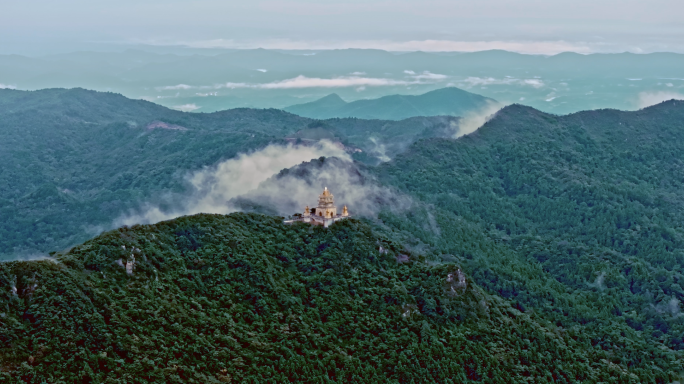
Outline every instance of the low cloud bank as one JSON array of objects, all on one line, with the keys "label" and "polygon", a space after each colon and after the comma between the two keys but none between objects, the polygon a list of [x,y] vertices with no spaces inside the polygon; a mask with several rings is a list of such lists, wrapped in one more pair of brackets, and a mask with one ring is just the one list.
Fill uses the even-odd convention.
[{"label": "low cloud bank", "polygon": [[639,47],[629,46],[617,43],[596,42],[555,40],[488,40],[472,41],[435,39],[398,41],[389,40],[298,40],[278,39],[240,40],[228,39],[196,40],[172,40],[168,41],[150,40],[142,40],[137,42],[153,45],[183,45],[194,48],[265,49],[300,50],[363,49],[379,49],[389,51],[412,52],[474,52],[492,50],[503,50],[527,54],[533,54],[552,55],[564,52],[575,52],[585,54],[601,52],[606,53],[628,52],[641,53],[662,51],[662,46],[655,44],[643,44]]},{"label": "low cloud bank", "polygon": [[258,187],[260,183],[268,179],[281,170],[323,156],[334,156],[342,159],[349,160],[348,155],[340,148],[326,140],[314,146],[276,145],[271,145],[261,150],[245,154],[241,154],[234,158],[225,161],[213,167],[209,167],[188,175],[187,179],[191,187],[189,194],[179,200],[183,203],[176,203],[174,209],[168,210],[163,209],[158,205],[150,203],[144,205],[140,212],[132,212],[115,220],[114,226],[153,223],[181,216],[199,213],[216,213],[225,214],[239,210],[230,200],[239,196],[244,195]]},{"label": "low cloud bank", "polygon": [[684,94],[668,91],[658,91],[656,92],[641,92],[638,99],[637,104],[638,108],[643,108],[658,104],[664,101],[673,99],[680,100],[684,100]]},{"label": "low cloud bank", "polygon": [[344,76],[332,78],[323,78],[309,77],[301,75],[293,78],[265,83],[228,82],[211,86],[193,86],[185,84],[181,84],[170,86],[157,87],[157,91],[164,91],[198,89],[290,89],[313,88],[329,88],[395,86],[403,86],[425,84],[430,84],[444,80],[448,78],[446,75],[433,73],[426,71],[420,73],[416,73],[412,71],[403,71],[407,76],[402,79],[398,79],[366,77],[355,74],[351,76]]},{"label": "low cloud bank", "polygon": [[481,86],[494,85],[510,85],[529,86],[538,89],[544,87],[545,83],[541,79],[537,78],[519,79],[511,77],[507,77],[498,79],[491,77],[469,77],[459,82],[463,85],[467,87]]},{"label": "low cloud bank", "polygon": [[0,83],[0,89],[12,89],[12,90],[16,89],[16,86],[10,85],[8,85]]}]

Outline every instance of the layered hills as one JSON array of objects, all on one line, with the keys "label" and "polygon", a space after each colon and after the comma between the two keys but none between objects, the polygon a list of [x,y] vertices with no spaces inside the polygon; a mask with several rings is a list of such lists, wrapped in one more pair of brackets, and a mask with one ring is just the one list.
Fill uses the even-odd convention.
[{"label": "layered hills", "polygon": [[313,102],[295,105],[285,108],[285,111],[302,116],[319,119],[354,117],[366,119],[399,120],[417,116],[463,116],[475,113],[490,106],[499,104],[494,100],[453,87],[448,87],[418,95],[391,95],[373,99],[358,100],[353,102],[346,102],[336,94],[331,94]]},{"label": "layered hills", "polygon": [[597,108],[636,109],[642,104],[641,94],[645,92],[647,102],[653,98],[663,100],[659,93],[681,96],[684,76],[684,55],[673,53],[631,54],[580,54],[568,52],[552,56],[520,54],[498,50],[464,53],[392,52],[369,49],[350,49],[307,51],[194,49],[186,47],[137,46],[138,49],[115,52],[78,52],[38,57],[0,55],[0,87],[14,87],[25,90],[59,87],[69,88],[78,86],[103,91],[113,91],[131,98],[144,98],[169,107],[208,112],[240,107],[265,108],[280,108],[316,100],[333,92],[347,100],[372,99],[395,94],[419,95],[436,89],[453,86],[507,103],[520,102],[544,111],[563,114]]},{"label": "layered hills", "polygon": [[[666,383],[681,380],[684,357],[684,278],[681,271],[684,242],[682,189],[684,178],[681,155],[684,151],[684,103],[672,100],[639,111],[593,110],[559,117],[517,104],[502,109],[477,131],[457,139],[414,136],[407,148],[380,165],[321,158],[281,172],[263,184],[288,197],[329,177],[341,185],[349,181],[357,192],[372,184],[382,193],[363,195],[376,210],[359,209],[357,219],[339,222],[328,229],[283,225],[280,217],[253,214],[197,215],[151,225],[127,227],[105,233],[48,260],[0,264],[2,372],[6,379],[35,382],[64,380],[177,381],[338,381],[465,382],[583,382]],[[153,160],[154,145],[138,151],[135,139],[152,133],[184,135],[174,146],[178,159],[193,159],[182,150],[194,142],[193,135],[212,135],[199,118],[216,118],[216,130],[270,142],[279,138],[268,134],[279,129],[282,142],[341,138],[351,147],[350,137],[388,127],[419,130],[411,119],[396,123],[350,119],[315,121],[273,110],[241,110],[205,115],[148,116],[116,124],[122,128],[104,138],[114,144],[132,141],[124,155]],[[60,148],[59,134],[67,135],[69,127],[97,127],[74,107],[43,121],[65,121],[49,136],[11,116],[27,137],[50,137],[42,151],[16,152],[22,143],[15,137],[9,146],[22,169],[3,181],[8,194],[14,185],[31,186],[34,179],[20,177],[35,171],[51,148]],[[51,210],[54,228],[25,221],[28,230],[57,237],[73,218],[86,220],[96,211],[79,208],[77,217],[49,198],[51,189],[34,185],[36,209],[20,211],[26,217]],[[277,203],[256,192],[242,203],[245,211],[280,212]],[[159,183],[142,173],[126,185],[131,202]],[[3,217],[12,217],[13,201],[3,196]],[[339,179],[330,170],[344,167],[355,178]],[[256,120],[242,128],[234,128],[249,115]]]},{"label": "layered hills", "polygon": [[342,119],[319,121],[297,116],[278,110],[236,109],[208,114],[179,112],[145,101],[128,99],[118,94],[93,92],[80,89],[51,89],[31,92],[0,89],[0,159],[3,165],[0,181],[0,258],[31,257],[77,244],[110,227],[115,219],[124,212],[137,208],[143,200],[163,201],[162,196],[187,190],[186,173],[273,144],[310,144],[324,138],[337,142],[357,159],[373,164],[389,158],[421,137],[450,136],[458,131],[458,119],[451,117],[418,117],[401,121]]}]

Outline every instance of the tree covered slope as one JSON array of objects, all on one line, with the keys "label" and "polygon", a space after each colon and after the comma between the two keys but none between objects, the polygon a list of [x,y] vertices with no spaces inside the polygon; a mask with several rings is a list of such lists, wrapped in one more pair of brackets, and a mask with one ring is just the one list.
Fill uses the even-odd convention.
[{"label": "tree covered slope", "polygon": [[[633,113],[605,110],[584,112],[559,117],[516,105],[505,108],[475,133],[457,140],[430,139],[416,143],[405,153],[376,170],[381,179],[422,201],[427,207],[423,214],[386,214],[383,221],[415,243],[428,245],[436,254],[455,254],[474,280],[490,292],[514,301],[521,310],[537,312],[563,328],[581,327],[595,346],[611,353],[613,362],[626,365],[650,364],[646,355],[668,350],[680,359],[684,348],[684,318],[681,313],[684,290],[682,263],[684,252],[684,206],[681,192],[684,185],[684,102],[671,101]],[[643,346],[632,349],[634,340],[641,340]]]},{"label": "tree covered slope", "polygon": [[[583,382],[670,383],[681,379],[684,357],[684,276],[681,269],[684,252],[683,202],[684,102],[670,101],[636,112],[598,110],[557,117],[515,104],[502,110],[476,132],[456,140],[428,138],[417,141],[395,159],[377,166],[349,165],[358,182],[353,187],[375,182],[410,203],[397,207],[373,197],[367,200],[378,205],[377,221],[342,221],[329,228],[282,225],[281,218],[253,214],[201,215],[111,231],[56,256],[56,261],[0,263],[0,355],[4,379],[34,382],[112,381],[245,382],[294,381],[471,382]],[[353,119],[312,121],[270,109],[275,129],[280,118],[301,119],[303,125],[283,128],[285,138],[304,138],[327,130],[348,140],[355,134],[413,127]],[[303,178],[306,184],[340,160],[319,159],[282,172],[269,182],[283,187],[287,178]],[[188,130],[153,129],[149,132],[204,133],[202,125],[191,125],[194,114],[173,120],[154,119]],[[243,202],[268,212],[268,198]],[[39,189],[35,201],[49,203],[49,189]],[[245,135],[250,140],[273,137],[255,130]],[[242,112],[259,116],[259,110],[232,111],[238,122]],[[125,269],[136,258],[130,275]]]},{"label": "tree covered slope", "polygon": [[328,229],[306,225],[284,226],[279,218],[250,214],[189,216],[154,225],[136,226],[107,232],[52,260],[0,263],[0,375],[4,382],[104,382],[109,383],[144,382],[432,382],[447,383],[480,382],[653,382],[670,376],[648,365],[628,367],[610,362],[611,353],[593,347],[578,329],[563,329],[532,313],[522,313],[505,300],[482,291],[454,262],[427,263],[423,255],[407,252],[391,235],[354,219],[339,222]]},{"label": "tree covered slope", "polygon": [[302,116],[320,119],[325,119],[339,117],[353,117],[365,119],[400,120],[418,116],[464,116],[478,111],[492,104],[498,104],[495,100],[472,93],[453,87],[448,87],[425,93],[421,95],[394,95],[384,96],[376,99],[360,100],[347,103],[336,94],[332,94],[315,101],[309,103],[294,105],[283,109],[289,112]]}]

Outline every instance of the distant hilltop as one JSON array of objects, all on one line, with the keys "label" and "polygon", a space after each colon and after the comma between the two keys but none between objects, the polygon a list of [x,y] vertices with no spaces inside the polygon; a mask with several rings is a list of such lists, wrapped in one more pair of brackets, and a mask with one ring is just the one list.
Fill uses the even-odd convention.
[{"label": "distant hilltop", "polygon": [[477,111],[493,103],[498,103],[496,100],[472,93],[453,87],[448,87],[417,95],[390,95],[375,99],[359,100],[352,102],[346,102],[338,95],[334,93],[312,102],[290,106],[283,110],[305,117],[321,119],[353,117],[367,119],[399,120],[417,116],[463,116],[471,112]]}]

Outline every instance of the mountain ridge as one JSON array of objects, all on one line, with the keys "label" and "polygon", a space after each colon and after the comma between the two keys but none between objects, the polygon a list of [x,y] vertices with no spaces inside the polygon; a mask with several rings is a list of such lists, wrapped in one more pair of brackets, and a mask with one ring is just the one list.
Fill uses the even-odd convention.
[{"label": "mountain ridge", "polygon": [[[418,138],[452,134],[457,127],[457,119],[445,117],[419,117],[401,121],[334,119],[321,122],[276,109],[255,109],[241,108],[210,113],[190,113],[177,111],[143,100],[132,100],[115,93],[104,93],[79,89],[54,89],[43,91],[0,90],[0,160],[4,164],[0,177],[0,216],[7,218],[0,223],[0,259],[55,251],[83,241],[111,225],[117,217],[134,210],[147,200],[159,200],[166,206],[179,203],[162,197],[176,196],[189,188],[185,175],[253,151],[258,151],[272,144],[286,149],[297,142],[298,133],[322,122],[326,127],[307,146],[326,136],[349,150],[354,158],[372,164],[397,153]],[[44,201],[31,197],[38,192],[52,191]],[[176,129],[149,129],[154,126]]]},{"label": "mountain ridge", "polygon": [[648,370],[621,371],[602,359],[602,353],[580,340],[574,331],[565,334],[539,317],[519,311],[504,300],[483,291],[451,260],[436,264],[426,263],[422,255],[411,253],[367,223],[350,218],[323,229],[304,224],[284,225],[281,218],[238,213],[229,215],[193,215],[164,222],[109,231],[47,261],[0,263],[0,283],[16,292],[0,296],[4,312],[0,322],[7,331],[0,333],[0,376],[9,382],[19,381],[38,382],[59,378],[68,381],[205,382],[258,381],[283,382],[322,379],[329,382],[457,382],[511,380],[525,383],[530,377],[571,383],[576,380],[601,381],[616,377],[626,381],[636,372],[647,377]]},{"label": "mountain ridge", "polygon": [[418,116],[438,116],[442,115],[463,116],[479,112],[482,108],[498,104],[495,100],[467,92],[454,87],[448,87],[417,95],[389,95],[374,99],[357,100],[352,102],[345,102],[336,94],[331,94],[313,102],[287,107],[283,110],[300,115],[315,118],[333,118],[352,117],[370,119],[398,120]]},{"label": "mountain ridge", "polygon": [[[683,142],[684,102],[671,100],[639,111],[599,110],[556,116],[518,105],[505,108],[476,131],[457,140],[432,138],[417,142],[392,160],[375,168],[374,172],[383,184],[391,185],[434,209],[429,210],[438,231],[424,228],[427,213],[407,215],[389,214],[383,220],[398,229],[411,228],[410,233],[432,248],[462,257],[464,269],[482,286],[520,303],[521,307],[547,311],[550,321],[568,328],[580,324],[594,330],[591,337],[605,349],[630,342],[609,336],[600,324],[611,323],[623,329],[623,333],[638,332],[639,338],[679,355],[684,348],[684,322],[679,315],[684,297],[684,280],[680,278],[680,260],[684,253],[684,200],[681,195],[684,184]],[[468,236],[474,240],[462,240],[464,228],[471,228]],[[485,251],[472,246],[472,242],[483,246],[491,242]],[[559,300],[574,304],[560,305],[564,314],[559,313]]]},{"label": "mountain ridge", "polygon": [[[372,216],[341,221],[327,229],[304,225],[284,226],[282,217],[246,213],[187,216],[151,225],[135,225],[108,231],[55,256],[55,261],[0,263],[0,371],[3,378],[39,382],[66,375],[72,380],[182,381],[301,381],[313,377],[342,381],[526,382],[530,380],[571,383],[605,381],[663,383],[680,381],[684,362],[684,278],[680,272],[684,249],[684,160],[684,102],[669,101],[638,111],[597,110],[559,116],[514,104],[493,115],[479,130],[460,138],[420,136],[458,121],[455,117],[413,118],[397,122],[354,119],[311,120],[273,110],[232,111],[235,126],[215,116],[201,125],[204,115],[177,113],[162,123],[192,128],[185,131],[134,127],[125,121],[93,126],[86,110],[43,110],[35,116],[64,116],[68,123],[51,126],[48,120],[28,120],[31,110],[22,111],[20,120],[0,119],[0,135],[11,130],[27,134],[21,140],[46,139],[44,147],[18,148],[18,136],[0,140],[0,154],[15,153],[20,165],[1,175],[0,216],[25,220],[0,229],[3,240],[44,241],[62,236],[77,245],[81,240],[69,223],[83,224],[118,204],[140,201],[151,187],[175,188],[173,174],[230,151],[272,143],[270,132],[287,132],[293,140],[331,133],[359,142],[373,134],[414,137],[392,159],[377,166],[352,164],[340,159],[320,158],[283,170],[259,186],[272,192],[239,200],[245,210],[278,213],[276,198],[308,193],[306,201],[314,201],[326,177],[355,192],[360,203],[348,207],[351,213],[367,211],[362,203],[373,205]],[[80,206],[69,205],[84,195],[60,180],[107,191],[99,198]],[[80,141],[76,147],[67,133],[76,128],[93,133],[101,142]],[[228,131],[203,142],[191,135],[209,133],[214,126]],[[46,176],[40,173],[41,167],[54,167],[74,172]],[[84,148],[94,149],[97,157],[79,157]],[[299,212],[304,206],[298,199],[286,209]],[[102,157],[114,159],[112,169],[102,168]],[[123,148],[122,152],[103,155],[103,148]],[[463,280],[471,290],[461,296],[463,286],[452,283]],[[76,169],[65,160],[94,167]],[[330,170],[347,167],[344,178]],[[92,176],[112,171],[99,181]],[[21,186],[25,193],[8,196]],[[281,117],[293,122],[283,128]]]}]

